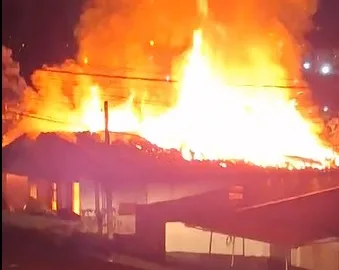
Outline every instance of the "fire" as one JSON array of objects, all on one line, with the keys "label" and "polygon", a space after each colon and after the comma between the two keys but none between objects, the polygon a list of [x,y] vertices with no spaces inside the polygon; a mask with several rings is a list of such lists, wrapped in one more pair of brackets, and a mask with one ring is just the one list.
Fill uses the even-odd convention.
[{"label": "fire", "polygon": [[[109,115],[109,130],[116,132],[130,132],[138,134],[161,147],[181,149],[184,157],[188,159],[231,160],[244,160],[261,166],[283,166],[292,161],[292,157],[301,157],[321,162],[316,166],[325,166],[328,161],[334,159],[334,154],[332,150],[325,146],[318,136],[315,125],[303,117],[298,110],[295,102],[286,90],[273,87],[260,87],[232,86],[227,84],[227,78],[222,78],[222,70],[214,69],[213,62],[208,46],[204,46],[203,32],[198,30],[194,32],[193,47],[187,59],[179,89],[179,97],[176,105],[166,112],[158,116],[147,115],[147,111],[141,111],[139,116],[133,109],[133,97],[123,104],[116,108],[111,108]],[[104,130],[104,119],[98,85],[91,88],[91,99],[84,106],[83,122],[90,131],[96,132]],[[276,76],[273,63],[265,63],[272,68],[272,72],[263,75],[273,79],[273,85]],[[305,163],[298,161],[294,161],[294,166],[303,167]],[[239,74],[240,77],[248,74]]]},{"label": "fire", "polygon": [[[171,148],[180,149],[185,159],[212,160],[239,160],[262,166],[303,168],[308,167],[324,168],[339,161],[338,155],[320,139],[320,128],[307,113],[300,111],[299,100],[296,100],[292,90],[287,87],[289,74],[284,66],[272,56],[270,49],[272,45],[257,40],[246,47],[248,58],[236,60],[220,57],[220,52],[229,50],[225,45],[222,49],[212,32],[219,27],[212,27],[208,17],[208,1],[198,1],[201,25],[193,34],[192,47],[178,63],[176,71],[164,78],[165,83],[170,84],[173,77],[179,80],[174,87],[176,91],[176,101],[167,108],[160,108],[146,98],[137,97],[137,86],[127,85],[128,97],[122,102],[110,102],[109,119],[109,130],[113,132],[125,132],[137,134],[160,147],[167,149]],[[28,126],[35,131],[77,131],[86,130],[97,132],[104,130],[104,120],[103,103],[107,98],[106,94],[109,87],[94,78],[78,76],[76,84],[73,88],[76,93],[70,104],[65,105],[58,109],[54,101],[53,106],[42,106],[39,102],[34,104],[35,111],[45,117],[55,115],[66,123],[60,124],[42,123]],[[63,84],[59,85],[48,78],[44,85],[47,91],[63,96],[62,92]],[[65,66],[82,73],[89,69],[87,56],[82,58],[83,68],[73,64]],[[147,46],[155,48],[159,42],[155,39],[146,39]],[[49,94],[50,101],[59,100]],[[41,76],[37,76],[37,82],[41,83]],[[89,55],[92,63],[93,56]]]}]

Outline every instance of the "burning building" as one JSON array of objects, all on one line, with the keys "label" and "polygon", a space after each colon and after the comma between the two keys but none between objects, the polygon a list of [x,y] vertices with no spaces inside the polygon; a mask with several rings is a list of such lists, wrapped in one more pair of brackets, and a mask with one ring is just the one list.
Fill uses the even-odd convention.
[{"label": "burning building", "polygon": [[[309,25],[315,6],[307,0],[289,4],[267,4],[267,9],[259,9],[249,0],[244,11],[235,1],[226,5],[221,1],[187,1],[185,5],[179,5],[181,12],[174,12],[175,3],[144,1],[135,6],[123,1],[103,7],[100,1],[89,2],[76,31],[80,47],[78,62],[68,61],[60,67],[46,67],[35,72],[32,80],[37,91],[27,91],[22,109],[47,120],[24,119],[7,137],[16,137],[20,132],[63,131],[79,131],[88,130],[96,132],[104,129],[103,101],[108,100],[110,105],[109,120],[109,131],[126,132],[137,134],[165,149],[181,149],[185,158],[212,160],[245,160],[256,165],[285,167],[290,157],[300,157],[318,161],[324,166],[335,156],[329,145],[320,139],[322,124],[314,111],[308,111],[309,93],[300,75],[300,52],[299,41]],[[159,47],[159,51],[164,50],[177,52],[181,48],[189,48],[178,57],[175,52],[172,57],[161,57],[162,53],[154,53],[159,61],[155,61],[152,50]],[[289,19],[289,14],[281,13],[282,9],[291,11],[300,22],[296,23]],[[158,75],[162,66],[171,66],[167,74]],[[98,41],[105,45],[101,51],[97,50]],[[161,21],[156,14],[166,10]],[[189,22],[184,28],[177,25],[185,21]],[[124,27],[115,27],[118,23]],[[118,75],[108,76],[113,72]],[[138,28],[130,27],[138,24]]]},{"label": "burning building", "polygon": [[[338,190],[338,170],[316,170],[312,169],[296,170],[269,168],[262,168],[244,163],[199,161],[188,161],[183,159],[179,151],[166,151],[139,137],[124,134],[110,134],[112,139],[110,149],[93,140],[93,136],[71,133],[78,137],[78,146],[88,149],[80,157],[74,154],[70,143],[61,145],[58,134],[41,134],[33,144],[39,144],[23,162],[22,155],[13,160],[3,170],[12,173],[26,167],[21,173],[31,176],[26,187],[31,196],[44,201],[54,210],[69,206],[77,213],[82,213],[87,232],[108,232],[108,192],[112,189],[111,193],[115,219],[115,235],[136,235],[140,236],[138,204],[151,208],[151,214],[146,222],[153,229],[152,237],[147,233],[142,234],[149,250],[154,251],[155,245],[160,254],[163,247],[170,254],[177,254],[177,252],[227,254],[266,257],[275,254],[271,246],[267,242],[283,241],[285,245],[294,247],[312,240],[327,236],[329,231],[324,229],[324,224],[329,227],[334,235],[336,199],[332,196],[328,197],[326,193],[336,194]],[[221,221],[230,224],[230,219],[237,223],[238,217],[230,218],[227,214],[234,207],[258,209],[261,213],[261,220],[257,217],[238,224],[235,235],[245,236],[251,239],[238,237],[232,238],[233,244],[225,245],[225,233],[230,233],[227,228],[220,227]],[[277,213],[281,221],[263,234],[254,229],[245,230],[247,222],[260,221],[269,227]],[[301,259],[310,248],[293,249],[291,264],[303,265],[305,259]],[[15,202],[18,203],[19,188],[11,175],[6,190],[15,188]],[[284,236],[291,226],[288,222],[301,224],[306,222],[308,229],[302,232],[296,228]],[[97,167],[97,181],[90,180],[88,167]],[[308,205],[303,198],[316,196],[309,192],[319,192],[319,199]],[[167,220],[165,233],[156,226],[156,219]],[[86,152],[92,153],[98,162],[84,163]],[[101,229],[97,224],[95,214],[98,208],[102,215],[103,223]],[[268,203],[275,208],[274,212],[260,208]],[[43,176],[49,175],[50,182],[38,179]],[[105,173],[105,179],[99,173],[107,170],[108,165],[110,173]],[[336,251],[331,248],[327,252],[331,254]],[[16,183],[23,182],[23,178],[19,178]],[[81,179],[74,182],[68,181],[76,178]],[[209,252],[209,241],[213,242]],[[195,226],[205,227],[203,231]],[[249,240],[254,238],[265,242]],[[82,172],[77,177],[75,171]],[[49,153],[47,160],[44,151]],[[17,140],[6,148],[16,144]],[[85,169],[74,169],[79,166]],[[127,138],[128,142],[121,143]],[[86,179],[79,178],[86,175]],[[205,222],[201,223],[202,216]],[[320,210],[316,212],[313,207]],[[138,246],[133,242],[133,247]]]}]

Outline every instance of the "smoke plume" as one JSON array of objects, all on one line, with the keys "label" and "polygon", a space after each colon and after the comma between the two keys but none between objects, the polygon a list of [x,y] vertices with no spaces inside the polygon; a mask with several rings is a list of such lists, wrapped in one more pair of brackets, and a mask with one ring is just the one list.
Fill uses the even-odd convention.
[{"label": "smoke plume", "polygon": [[2,96],[4,100],[11,101],[19,101],[23,94],[23,93],[27,86],[25,81],[20,75],[20,68],[19,63],[13,60],[12,55],[12,50],[2,45]]}]

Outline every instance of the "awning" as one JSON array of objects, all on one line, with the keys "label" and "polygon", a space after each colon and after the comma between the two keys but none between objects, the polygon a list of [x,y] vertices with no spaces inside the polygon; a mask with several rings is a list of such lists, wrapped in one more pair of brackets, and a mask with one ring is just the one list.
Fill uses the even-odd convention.
[{"label": "awning", "polygon": [[331,237],[339,237],[339,182],[338,187],[276,201],[244,208],[229,200],[228,195],[228,191],[224,189],[171,201],[157,203],[146,206],[142,206],[143,210],[148,212],[153,218],[160,218],[168,222],[182,222],[190,226],[201,227],[212,231],[260,241],[278,244],[290,247],[303,245],[316,240]]}]

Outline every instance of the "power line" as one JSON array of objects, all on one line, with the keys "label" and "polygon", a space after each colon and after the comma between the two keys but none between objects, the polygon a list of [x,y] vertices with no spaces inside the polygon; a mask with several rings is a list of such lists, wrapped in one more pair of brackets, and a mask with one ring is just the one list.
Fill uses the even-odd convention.
[{"label": "power line", "polygon": [[[171,102],[164,102],[140,98],[136,98],[132,100],[133,105],[148,106],[152,106],[161,108],[165,109],[169,109],[175,106],[175,101]],[[73,98],[77,99],[78,95],[73,94],[69,95],[62,94],[66,99],[57,100],[53,100],[52,104],[54,109],[56,109],[59,107],[54,107],[55,105],[66,106],[72,113],[81,114],[76,110],[76,106],[79,105],[76,101],[72,101]],[[112,102],[116,101],[117,103],[113,106],[118,106],[129,99],[133,96],[112,95],[100,93],[98,96],[104,99]],[[34,97],[30,96],[29,100],[33,100],[40,103],[45,103],[46,101],[42,95],[38,95]],[[299,111],[301,112],[306,108],[299,107]],[[39,107],[39,104],[35,104],[33,103],[31,107],[35,105]],[[46,104],[51,104],[47,102]],[[86,98],[86,95],[83,96]]]},{"label": "power line", "polygon": [[58,70],[43,68],[45,69],[37,69],[40,71],[54,73],[66,74],[78,76],[86,76],[97,77],[114,79],[129,80],[149,81],[156,82],[172,83],[176,83],[177,81],[176,80],[168,79],[155,78],[141,77],[129,76],[117,75],[113,75],[96,73],[76,72],[64,70]]},{"label": "power line", "polygon": [[[163,77],[167,75],[172,68],[171,65],[166,66],[166,65],[162,68],[152,66],[148,65],[141,65],[143,66],[138,65],[138,67],[126,66],[115,66],[99,65],[83,64],[78,65],[80,66],[82,70],[95,70],[108,71],[113,72],[111,71],[126,72],[134,73],[137,72],[140,74],[145,74],[152,75],[156,74]],[[140,70],[143,72],[139,72]]]},{"label": "power line", "polygon": [[[172,104],[169,102],[160,102],[142,99],[134,98],[133,100],[133,104],[140,105],[147,105],[160,107],[165,108],[170,108]],[[109,101],[125,102],[131,98],[131,96],[113,95],[103,94],[99,94],[98,96],[108,100]],[[72,96],[67,96],[63,95],[69,99],[65,100],[55,100],[54,99],[53,104],[65,105],[66,106],[76,105],[78,103],[76,102],[72,102]],[[47,101],[42,97],[44,96],[38,96],[36,97],[30,97],[30,100],[34,100],[35,101],[43,103]],[[74,95],[74,99],[78,96]]]},{"label": "power line", "polygon": [[[145,106],[149,106],[161,108],[165,110],[170,109],[175,106],[176,102],[164,102],[141,99],[136,98],[136,99],[131,100],[134,105]],[[99,96],[102,100],[106,100],[110,101],[114,103],[114,101],[117,102],[114,106],[118,106],[129,100],[132,96],[124,96],[103,94],[99,94]],[[72,112],[73,113],[79,114],[81,113],[76,111],[76,106],[79,105],[77,102],[74,102],[70,99],[74,98],[71,96],[67,96],[63,95],[69,99],[65,100],[55,100],[53,101],[53,105],[67,106]],[[45,99],[41,96],[36,96],[38,97],[31,97],[30,100],[33,100],[37,102],[44,103],[45,103]],[[299,106],[298,109],[301,113],[306,111],[307,107],[303,107]],[[72,111],[73,106],[74,106],[74,110],[73,110]]]},{"label": "power line", "polygon": [[6,112],[21,116],[31,118],[33,119],[46,121],[59,124],[68,125],[72,123],[69,123],[59,120],[47,117],[44,117],[33,114],[28,113],[24,112],[21,112],[9,110]]},{"label": "power line", "polygon": [[[64,70],[60,70],[44,68],[42,69],[38,69],[39,71],[53,73],[65,74],[77,76],[83,76],[98,77],[111,79],[132,80],[146,81],[155,82],[172,83],[176,83],[180,82],[178,80],[168,79],[155,78],[145,77],[127,76],[119,75],[113,75],[97,73],[79,72],[70,71]],[[236,87],[240,87],[263,88],[270,88],[293,89],[308,89],[308,87],[303,85],[276,85],[264,84],[260,85],[250,84],[227,84],[227,86]]]}]

